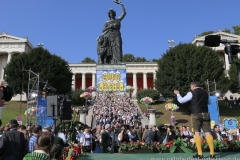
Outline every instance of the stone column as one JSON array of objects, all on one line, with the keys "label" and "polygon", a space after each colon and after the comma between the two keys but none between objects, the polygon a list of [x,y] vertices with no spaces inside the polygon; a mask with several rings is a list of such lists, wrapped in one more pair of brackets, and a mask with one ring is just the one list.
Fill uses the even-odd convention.
[{"label": "stone column", "polygon": [[156,125],[156,119],[155,112],[156,114],[156,109],[148,109],[149,114],[150,112],[149,119],[149,125]]},{"label": "stone column", "polygon": [[148,88],[147,83],[147,73],[143,73],[143,89],[147,89]]},{"label": "stone column", "polygon": [[134,87],[133,95],[131,96],[136,97],[137,89],[137,80],[136,73],[133,73],[133,89]]},{"label": "stone column", "polygon": [[86,73],[82,73],[82,90],[85,90],[86,88]]},{"label": "stone column", "polygon": [[155,89],[155,84],[156,76],[156,72],[154,72],[153,75],[153,89]]},{"label": "stone column", "polygon": [[[92,86],[95,87],[96,87],[96,78],[95,73],[92,73]],[[96,92],[92,92],[92,97],[96,97]]]},{"label": "stone column", "polygon": [[12,52],[8,52],[8,57],[7,62],[8,64],[11,60],[12,56]]},{"label": "stone column", "polygon": [[76,89],[76,74],[73,74],[72,83],[72,90],[75,91]]},{"label": "stone column", "polygon": [[80,113],[80,122],[84,124],[86,124],[86,111],[87,110],[83,109],[79,111]]},{"label": "stone column", "polygon": [[96,83],[95,85],[96,81],[96,78],[95,73],[92,73],[92,86],[95,87],[96,87]]}]

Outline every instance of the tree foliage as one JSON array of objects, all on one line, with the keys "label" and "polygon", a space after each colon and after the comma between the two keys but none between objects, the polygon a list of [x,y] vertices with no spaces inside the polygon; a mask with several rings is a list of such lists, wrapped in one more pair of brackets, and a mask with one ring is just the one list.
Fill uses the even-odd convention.
[{"label": "tree foliage", "polygon": [[122,61],[125,62],[133,62],[135,60],[135,56],[133,54],[127,53],[129,54],[124,54],[123,57]]},{"label": "tree foliage", "polygon": [[[230,91],[234,93],[237,92],[238,92],[238,75],[237,66],[234,62],[234,64],[231,64],[229,69],[228,73],[230,80]],[[238,62],[240,65],[240,59],[236,57],[235,59],[234,57],[234,61]]]},{"label": "tree foliage", "polygon": [[226,28],[222,31],[226,33],[231,33],[231,30],[228,28]]},{"label": "tree foliage", "polygon": [[135,62],[149,62],[149,60],[148,60],[144,57],[136,57],[134,61]]},{"label": "tree foliage", "polygon": [[144,97],[149,97],[153,99],[154,100],[158,100],[159,98],[159,92],[157,90],[145,89],[143,90],[138,90],[137,93],[137,99],[139,100]]},{"label": "tree foliage", "polygon": [[[32,49],[29,53],[23,53],[15,57],[13,57],[6,67],[6,75],[5,80],[13,87],[15,94],[21,94],[22,92],[22,83],[23,85],[23,92],[28,93],[28,88],[29,72],[23,72],[22,69],[29,70],[37,74],[39,74],[41,80],[46,81],[53,87],[56,88],[58,94],[65,94],[71,91],[72,79],[72,74],[69,67],[68,63],[60,57],[56,55],[52,55],[49,51],[40,47],[36,48]],[[39,89],[42,90],[44,85],[45,84],[41,83],[39,85]],[[30,77],[33,77],[33,73],[32,76]]]},{"label": "tree foliage", "polygon": [[95,60],[90,58],[91,57],[86,57],[85,59],[80,62],[83,63],[96,63]]},{"label": "tree foliage", "polygon": [[240,35],[240,26],[232,26],[232,27],[234,31],[233,33],[237,35]]},{"label": "tree foliage", "polygon": [[70,98],[73,105],[80,106],[84,105],[86,103],[86,99],[85,98],[81,98],[80,95],[85,91],[81,90],[77,90],[73,91],[70,95],[69,93],[69,98]]},{"label": "tree foliage", "polygon": [[214,33],[214,31],[205,31],[207,32],[203,32],[199,35],[197,36],[203,36],[208,35]]},{"label": "tree foliage", "polygon": [[157,59],[155,59],[155,58],[150,61],[154,62],[158,62],[160,59],[161,58]]},{"label": "tree foliage", "polygon": [[236,26],[232,26],[232,29],[234,31],[230,31],[232,30],[228,28],[226,28],[222,31],[228,33],[239,35],[240,35],[240,25]]},{"label": "tree foliage", "polygon": [[[228,33],[239,35],[240,35],[240,25],[235,25],[237,26],[232,26],[232,29],[234,31],[230,31],[232,30],[228,28],[226,28],[222,31]],[[208,35],[214,33],[214,31],[205,31],[207,32],[203,32],[199,35],[197,36],[203,36]]]},{"label": "tree foliage", "polygon": [[[227,79],[224,78],[224,73],[223,62],[218,59],[218,53],[210,48],[203,46],[196,46],[193,44],[180,44],[175,47],[167,51],[162,57],[158,63],[158,69],[156,73],[156,77],[155,84],[156,89],[166,97],[170,97],[174,96],[173,91],[175,89],[179,90],[180,92],[184,94],[188,92],[190,88],[189,88],[191,81],[198,81],[203,85],[207,80],[212,81],[216,80],[218,84],[219,83],[223,84],[222,80],[223,81]],[[228,87],[224,86],[217,86],[217,89],[221,90],[226,93],[226,90],[222,90],[223,89]]]}]

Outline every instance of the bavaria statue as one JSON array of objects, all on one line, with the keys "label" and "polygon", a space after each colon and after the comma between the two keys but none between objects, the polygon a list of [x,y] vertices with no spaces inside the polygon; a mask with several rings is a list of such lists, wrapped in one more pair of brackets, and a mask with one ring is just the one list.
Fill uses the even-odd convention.
[{"label": "bavaria statue", "polygon": [[121,17],[116,18],[116,12],[114,9],[110,9],[108,12],[109,21],[106,22],[102,31],[103,31],[103,34],[98,37],[97,40],[97,47],[98,59],[98,63],[103,64],[120,64],[122,61],[122,41],[120,29],[121,27],[121,20],[125,17],[126,13],[126,11],[124,5],[118,0],[114,0],[115,3],[120,4],[122,8],[122,12],[124,12],[119,16]]}]

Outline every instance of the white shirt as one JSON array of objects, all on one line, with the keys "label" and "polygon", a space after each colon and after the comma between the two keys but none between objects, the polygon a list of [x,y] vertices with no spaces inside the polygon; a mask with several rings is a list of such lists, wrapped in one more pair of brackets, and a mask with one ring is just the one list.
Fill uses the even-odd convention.
[{"label": "white shirt", "polygon": [[[80,137],[80,143],[84,146],[90,146],[92,142],[92,135],[89,133],[84,132],[83,134],[84,135]],[[87,140],[88,139],[90,140]]]},{"label": "white shirt", "polygon": [[216,135],[217,135],[217,139],[220,140],[221,140],[220,134],[217,132]]},{"label": "white shirt", "polygon": [[63,142],[66,143],[66,139],[64,133],[58,133],[58,135],[57,136],[62,139],[63,139]]}]

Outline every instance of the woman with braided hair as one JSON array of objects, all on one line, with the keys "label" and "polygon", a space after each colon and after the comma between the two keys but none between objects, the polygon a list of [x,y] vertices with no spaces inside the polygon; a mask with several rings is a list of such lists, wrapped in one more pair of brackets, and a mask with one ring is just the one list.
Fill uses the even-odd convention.
[{"label": "woman with braided hair", "polygon": [[50,158],[54,160],[62,160],[63,158],[63,151],[62,153],[63,147],[62,146],[58,144],[54,144],[50,152]]},{"label": "woman with braided hair", "polygon": [[26,155],[23,159],[24,160],[50,160],[50,152],[52,149],[54,142],[54,135],[52,133],[48,132],[43,132],[38,138],[36,142],[36,146],[34,152],[32,152]]}]

